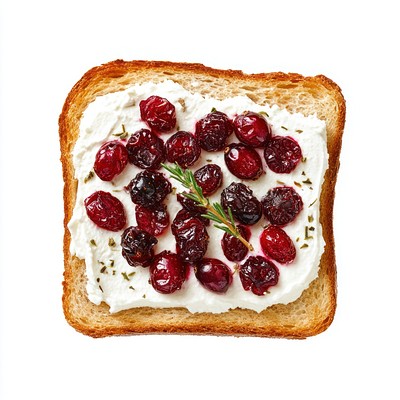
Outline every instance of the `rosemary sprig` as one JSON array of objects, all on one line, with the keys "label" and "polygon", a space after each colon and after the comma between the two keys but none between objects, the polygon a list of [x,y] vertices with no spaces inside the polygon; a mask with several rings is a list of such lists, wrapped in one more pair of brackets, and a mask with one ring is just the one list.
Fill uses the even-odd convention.
[{"label": "rosemary sprig", "polygon": [[220,203],[214,202],[216,203],[211,204],[208,198],[204,196],[201,188],[197,183],[191,170],[181,168],[176,162],[174,165],[161,164],[163,168],[169,172],[171,177],[181,183],[185,188],[189,189],[189,193],[183,191],[182,195],[194,201],[203,207],[208,211],[202,216],[213,221],[215,227],[239,239],[250,251],[254,250],[252,245],[241,235],[236,225],[230,208],[228,208],[228,213],[225,212]]}]

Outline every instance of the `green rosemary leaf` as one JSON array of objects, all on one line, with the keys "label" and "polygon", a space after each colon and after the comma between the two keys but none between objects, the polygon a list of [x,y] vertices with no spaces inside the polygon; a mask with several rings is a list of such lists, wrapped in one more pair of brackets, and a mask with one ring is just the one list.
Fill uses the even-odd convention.
[{"label": "green rosemary leaf", "polygon": [[221,219],[216,216],[215,215],[210,213],[209,211],[207,214],[202,214],[201,216],[208,219],[218,223],[223,223],[223,221],[221,221]]}]

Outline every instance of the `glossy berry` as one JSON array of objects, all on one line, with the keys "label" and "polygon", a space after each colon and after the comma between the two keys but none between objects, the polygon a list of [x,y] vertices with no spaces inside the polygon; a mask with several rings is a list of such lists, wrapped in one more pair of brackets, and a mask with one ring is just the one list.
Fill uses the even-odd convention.
[{"label": "glossy berry", "polygon": [[126,224],[126,219],[124,207],[120,200],[112,195],[108,192],[100,191],[96,191],[84,200],[85,209],[89,218],[99,227],[103,229],[116,232],[124,228]]},{"label": "glossy berry", "polygon": [[249,146],[242,143],[233,143],[225,148],[224,152],[224,156],[225,162],[230,172],[238,178],[243,179],[255,180],[259,178],[263,172],[262,162],[261,158],[255,149]]},{"label": "glossy berry", "polygon": [[302,158],[302,151],[296,140],[286,136],[274,136],[267,144],[264,150],[264,157],[269,168],[276,173],[289,173],[293,171]]},{"label": "glossy berry", "polygon": [[182,227],[186,222],[188,220],[191,218],[197,218],[204,226],[208,226],[210,224],[210,220],[202,217],[185,209],[182,209],[178,211],[178,212],[174,218],[174,219],[171,225],[171,230],[174,236],[175,235],[176,235],[180,227]]},{"label": "glossy berry", "polygon": [[285,231],[277,226],[271,225],[262,232],[260,237],[260,241],[261,247],[265,255],[280,263],[285,264],[292,263],[296,256],[296,249],[292,241]]},{"label": "glossy berry", "polygon": [[279,270],[272,262],[261,256],[250,256],[239,268],[239,275],[242,285],[245,290],[251,290],[255,294],[259,296],[266,294],[269,288],[276,285],[279,279]]},{"label": "glossy berry", "polygon": [[209,258],[205,258],[195,267],[195,275],[199,282],[207,289],[214,292],[221,293],[225,293],[228,289],[232,282],[232,272],[228,266],[221,261],[217,259]]},{"label": "glossy berry", "polygon": [[122,256],[125,258],[129,265],[134,267],[139,266],[147,267],[152,259],[154,255],[154,251],[153,247],[158,242],[156,238],[145,231],[139,228],[134,226],[129,226],[123,233],[121,237]]},{"label": "glossy berry", "polygon": [[265,196],[261,200],[264,215],[271,224],[283,226],[293,221],[303,208],[303,202],[301,196],[291,187],[276,187],[269,190]]},{"label": "glossy berry", "polygon": [[201,214],[205,214],[207,212],[206,208],[201,206],[195,201],[179,193],[178,195],[177,193],[177,198],[178,202],[182,205],[182,207],[194,215],[202,216],[201,215]]},{"label": "glossy berry", "polygon": [[166,144],[166,148],[167,160],[172,163],[178,163],[182,168],[186,168],[194,164],[198,159],[201,153],[201,149],[197,142],[195,137],[191,133],[183,131],[179,131],[173,135],[167,140]]},{"label": "glossy berry", "polygon": [[146,122],[149,127],[156,132],[162,133],[171,131],[176,125],[176,119],[175,106],[166,99],[159,96],[150,96],[149,98],[140,102],[139,106],[142,120]]},{"label": "glossy berry", "polygon": [[201,148],[207,151],[214,152],[223,150],[225,147],[227,138],[233,133],[234,129],[232,122],[229,119],[226,114],[216,111],[208,114],[196,123],[195,134]]},{"label": "glossy berry", "polygon": [[253,112],[246,112],[242,114],[237,116],[236,116],[233,122],[235,127],[235,132],[238,139],[242,142],[253,147],[263,147],[270,140],[271,136],[271,128],[265,118],[261,114]]},{"label": "glossy berry", "polygon": [[118,175],[123,171],[126,166],[128,162],[128,154],[127,150],[123,144],[116,140],[114,141],[106,142],[101,146],[96,155],[94,165],[94,170],[97,175],[101,180],[106,181],[111,181],[114,177]]},{"label": "glossy berry", "polygon": [[151,169],[155,170],[160,168],[160,164],[166,160],[166,152],[164,143],[162,139],[148,129],[142,129],[132,134],[127,143],[126,146],[129,156],[129,162],[142,169]]},{"label": "glossy berry", "polygon": [[221,187],[223,178],[222,170],[218,165],[214,164],[207,164],[194,172],[194,176],[197,183],[201,188],[204,196],[209,196],[217,191]]},{"label": "glossy berry", "polygon": [[[225,233],[221,241],[222,250],[226,258],[230,261],[236,262],[241,261],[244,259],[248,252],[248,248],[237,238],[233,236],[228,233]],[[244,239],[248,241],[251,235],[250,229],[244,226],[238,225],[237,228],[239,232]]]},{"label": "glossy berry", "polygon": [[169,251],[163,251],[155,256],[150,266],[150,280],[151,284],[156,291],[163,294],[169,294],[181,289],[182,285],[186,278],[186,268],[185,266],[176,254]]},{"label": "glossy berry", "polygon": [[169,225],[169,216],[166,205],[162,204],[156,204],[154,207],[150,208],[145,207],[140,205],[136,205],[135,210],[135,214],[138,227],[143,230],[154,236],[158,236],[162,234]]}]

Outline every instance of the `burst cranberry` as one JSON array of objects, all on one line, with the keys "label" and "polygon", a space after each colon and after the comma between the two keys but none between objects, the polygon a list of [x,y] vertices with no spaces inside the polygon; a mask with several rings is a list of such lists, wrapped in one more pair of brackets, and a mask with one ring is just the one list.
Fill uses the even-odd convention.
[{"label": "burst cranberry", "polygon": [[266,195],[261,200],[264,214],[268,221],[275,225],[285,225],[293,221],[303,208],[303,203],[299,194],[291,187],[277,187],[269,190]]},{"label": "burst cranberry", "polygon": [[120,174],[128,163],[128,155],[127,150],[123,144],[116,140],[114,141],[106,142],[101,146],[96,155],[94,165],[94,170],[100,179],[104,181],[110,181],[116,176]]},{"label": "burst cranberry", "polygon": [[208,164],[194,172],[194,176],[197,183],[201,188],[204,196],[208,196],[214,193],[221,187],[222,183],[223,176],[221,168],[215,164]]},{"label": "burst cranberry", "polygon": [[164,143],[162,139],[147,129],[142,129],[132,134],[127,143],[126,148],[128,152],[130,162],[140,168],[145,169],[156,169],[160,168],[160,164],[165,161],[166,155]]},{"label": "burst cranberry", "polygon": [[155,256],[150,266],[150,281],[154,289],[158,292],[164,294],[169,294],[181,289],[182,285],[186,278],[186,268],[185,266],[176,254],[169,251],[163,251]]},{"label": "burst cranberry", "polygon": [[202,148],[207,151],[220,151],[224,149],[228,137],[232,134],[234,129],[232,123],[227,116],[227,115],[221,112],[216,111],[208,114],[196,123],[195,133],[200,146]]},{"label": "burst cranberry", "polygon": [[302,157],[302,152],[300,147],[298,143],[293,139],[289,137],[281,136],[275,136],[268,142],[265,148],[264,152],[264,156],[267,164],[269,168],[273,171],[277,173],[289,173],[293,171],[296,167]]},{"label": "burst cranberry", "polygon": [[232,282],[232,272],[228,266],[221,261],[217,259],[209,258],[205,258],[195,267],[195,276],[204,287],[211,291],[219,293],[225,293],[228,289]]},{"label": "burst cranberry", "polygon": [[84,203],[88,217],[98,226],[103,229],[115,232],[120,230],[126,225],[126,218],[123,205],[119,199],[107,192],[101,191],[96,191],[84,200]]},{"label": "burst cranberry", "polygon": [[174,105],[170,103],[167,99],[157,96],[152,96],[147,99],[140,102],[139,106],[142,120],[146,122],[151,129],[157,132],[169,132],[175,127],[176,123],[176,116],[175,109]]},{"label": "burst cranberry", "polygon": [[237,221],[245,225],[252,225],[260,220],[262,213],[261,203],[258,200],[253,194],[252,190],[247,186],[241,183],[233,182],[221,192],[221,204],[226,212],[230,207],[233,216]]},{"label": "burst cranberry", "polygon": [[158,236],[162,234],[169,224],[169,216],[166,205],[162,204],[158,204],[151,208],[144,207],[140,205],[136,205],[135,210],[136,220],[139,228],[145,231],[154,236]]},{"label": "burst cranberry", "polygon": [[[221,243],[222,249],[226,258],[230,261],[238,262],[244,259],[248,252],[248,248],[237,238],[233,236],[228,233],[224,233]],[[251,235],[250,230],[244,226],[238,225],[237,228],[240,234],[244,239],[248,241]]]},{"label": "burst cranberry", "polygon": [[287,264],[292,262],[295,258],[296,254],[296,250],[294,245],[292,241],[285,231],[279,227],[271,225],[262,232],[260,237],[260,241],[261,247],[265,255],[269,256],[276,261],[283,264]]},{"label": "burst cranberry", "polygon": [[271,129],[267,121],[261,114],[253,112],[246,112],[242,114],[237,116],[234,120],[235,131],[236,135],[240,141],[248,145],[255,147],[262,147],[270,140],[271,136]]},{"label": "burst cranberry", "polygon": [[241,179],[248,179],[255,180],[259,178],[263,172],[263,170],[261,158],[255,149],[247,145],[240,143],[233,143],[226,147],[224,152],[224,156],[225,162],[230,172],[237,177]]},{"label": "burst cranberry", "polygon": [[239,274],[242,285],[245,290],[251,290],[255,294],[259,296],[266,294],[269,288],[276,285],[279,279],[279,270],[272,262],[261,256],[250,256],[239,268]]},{"label": "burst cranberry", "polygon": [[207,212],[206,208],[201,206],[195,201],[179,193],[178,195],[177,193],[177,198],[178,202],[182,205],[182,207],[191,213],[191,214],[201,216],[201,214],[205,214]]},{"label": "burst cranberry", "polygon": [[198,159],[201,153],[201,149],[197,142],[195,137],[191,133],[183,131],[179,131],[173,135],[167,140],[166,144],[167,160],[172,163],[178,163],[182,168],[186,168],[194,164]]}]

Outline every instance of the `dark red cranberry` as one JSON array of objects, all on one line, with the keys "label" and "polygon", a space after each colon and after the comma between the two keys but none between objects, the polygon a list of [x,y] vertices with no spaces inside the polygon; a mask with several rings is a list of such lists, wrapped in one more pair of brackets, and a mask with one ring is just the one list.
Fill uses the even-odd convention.
[{"label": "dark red cranberry", "polygon": [[264,214],[268,221],[275,225],[285,225],[293,221],[303,208],[303,202],[301,196],[291,187],[276,187],[269,190],[265,196],[261,200]]},{"label": "dark red cranberry", "polygon": [[258,153],[255,149],[245,144],[241,143],[233,143],[225,148],[224,152],[224,156],[225,162],[230,172],[237,177],[241,179],[248,179],[255,180],[259,178],[263,172],[262,162],[261,158]]},{"label": "dark red cranberry", "polygon": [[172,163],[178,163],[182,168],[186,168],[194,164],[198,159],[201,153],[201,149],[197,142],[195,137],[191,133],[184,131],[178,131],[167,140],[166,145],[167,160]]},{"label": "dark red cranberry", "polygon": [[106,142],[101,146],[96,155],[94,165],[94,170],[97,175],[101,180],[106,181],[111,181],[114,177],[118,175],[123,171],[126,166],[128,162],[128,155],[127,150],[123,144],[116,140],[114,141]]},{"label": "dark red cranberry", "polygon": [[126,219],[124,207],[120,200],[107,192],[101,191],[96,191],[84,200],[84,203],[88,217],[98,226],[103,229],[116,232],[122,229],[126,224]]},{"label": "dark red cranberry", "polygon": [[134,226],[129,226],[123,233],[121,237],[122,256],[124,257],[130,266],[140,266],[147,267],[152,259],[154,255],[154,251],[153,247],[158,242],[156,238],[147,232],[138,228]]},{"label": "dark red cranberry", "polygon": [[277,173],[289,173],[293,171],[296,167],[299,162],[302,158],[302,152],[300,147],[298,143],[293,139],[289,137],[283,136],[275,136],[268,142],[265,148],[264,152],[264,156],[267,164],[269,168],[273,171]]},{"label": "dark red cranberry", "polygon": [[204,226],[208,226],[210,224],[210,220],[200,216],[200,215],[196,214],[185,209],[181,209],[176,215],[171,225],[171,231],[175,236],[177,232],[181,226],[186,223],[186,221],[192,218],[197,218]]},{"label": "dark red cranberry", "polygon": [[253,147],[262,147],[270,140],[271,136],[271,128],[265,118],[261,114],[253,112],[246,112],[234,118],[235,133],[239,140],[244,143]]},{"label": "dark red cranberry", "polygon": [[140,205],[136,205],[135,210],[136,219],[138,227],[143,230],[154,236],[158,236],[162,234],[169,224],[169,216],[166,205],[162,204],[156,204],[154,207],[150,208],[145,207]]},{"label": "dark red cranberry", "polygon": [[255,295],[261,296],[267,293],[269,288],[276,285],[279,279],[279,270],[272,262],[261,256],[250,256],[239,268],[239,274],[242,285],[245,290],[251,290]]},{"label": "dark red cranberry", "polygon": [[194,176],[197,183],[201,188],[204,196],[209,196],[217,191],[221,187],[223,178],[222,170],[218,165],[214,164],[208,164],[194,172]]},{"label": "dark red cranberry", "polygon": [[[240,261],[244,259],[248,252],[248,248],[237,238],[227,233],[225,233],[222,238],[221,243],[222,249],[226,258],[230,261],[236,262]],[[240,234],[244,239],[248,241],[250,239],[251,233],[249,229],[244,226],[238,225],[237,228]]]},{"label": "dark red cranberry", "polygon": [[217,259],[209,258],[205,258],[195,267],[195,276],[204,287],[211,291],[219,293],[225,293],[228,289],[232,282],[232,272],[228,266],[221,261]]},{"label": "dark red cranberry", "polygon": [[175,106],[166,99],[159,96],[152,96],[147,99],[140,102],[139,106],[142,120],[146,122],[151,129],[157,132],[169,132],[175,127],[176,123],[176,119]]},{"label": "dark red cranberry", "polygon": [[260,237],[260,241],[261,247],[265,255],[268,256],[278,262],[284,264],[292,263],[296,256],[296,249],[292,241],[285,231],[277,226],[271,225],[262,232]]},{"label": "dark red cranberry", "polygon": [[260,220],[262,213],[261,204],[253,194],[252,190],[247,186],[241,183],[233,182],[221,192],[221,204],[226,212],[230,207],[233,216],[238,222],[247,225],[252,225]]},{"label": "dark red cranberry", "polygon": [[132,134],[127,143],[126,146],[129,156],[129,162],[143,169],[156,169],[160,168],[160,164],[166,160],[166,153],[164,143],[162,139],[147,129],[142,129]]},{"label": "dark red cranberry", "polygon": [[201,216],[201,214],[205,214],[207,212],[206,208],[201,206],[195,201],[179,193],[178,195],[177,193],[177,198],[178,202],[182,205],[182,207],[194,215],[198,215]]},{"label": "dark red cranberry", "polygon": [[163,251],[155,256],[150,266],[150,281],[154,289],[158,292],[164,294],[169,294],[181,289],[182,285],[186,278],[186,267],[176,254],[169,251]]},{"label": "dark red cranberry", "polygon": [[229,119],[226,114],[218,111],[215,111],[208,114],[196,123],[195,133],[200,147],[207,151],[222,151],[225,147],[227,138],[233,133],[234,129],[232,122]]},{"label": "dark red cranberry", "polygon": [[162,173],[145,170],[146,171],[139,172],[133,180],[129,184],[127,188],[130,194],[132,201],[136,204],[151,208],[162,202],[169,193],[171,193],[172,189],[171,183],[166,179]]}]

